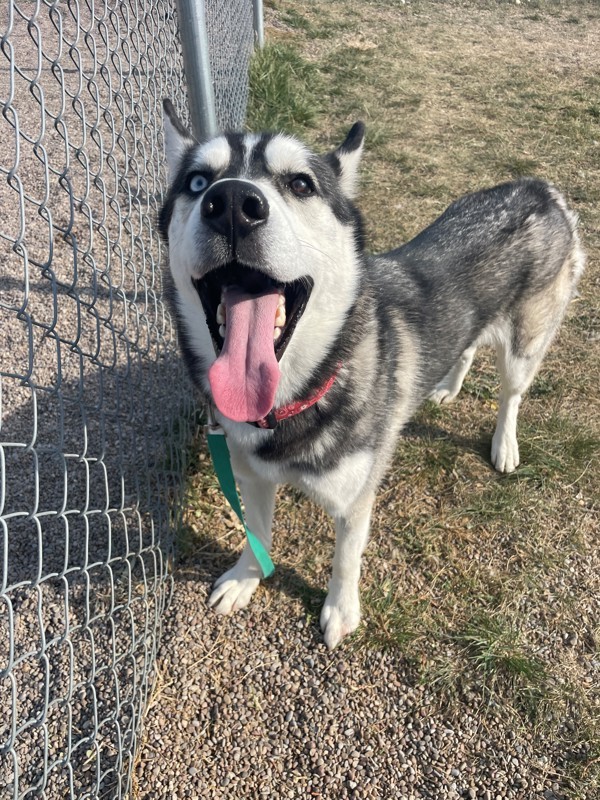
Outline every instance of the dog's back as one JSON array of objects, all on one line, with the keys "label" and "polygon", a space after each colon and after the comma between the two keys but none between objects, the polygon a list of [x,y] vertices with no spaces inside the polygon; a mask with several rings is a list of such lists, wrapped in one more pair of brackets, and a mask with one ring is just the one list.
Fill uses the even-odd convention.
[{"label": "dog's back", "polygon": [[495,346],[502,387],[497,427],[492,442],[492,462],[499,471],[511,472],[520,463],[516,435],[516,419],[521,397],[530,384],[560,324],[585,264],[577,231],[577,219],[555,187],[537,179],[523,179],[465,196],[451,205],[433,224],[404,246],[374,259],[374,280],[379,289],[380,304],[400,307],[419,349],[416,393],[419,399],[427,397],[444,404],[456,398],[479,345]]},{"label": "dog's back", "polygon": [[499,335],[517,356],[527,357],[548,346],[573,293],[584,264],[576,228],[577,220],[558,191],[545,181],[528,178],[467,195],[454,203],[433,223],[410,242],[373,260],[377,269],[372,278],[380,288],[380,301],[401,307],[408,322],[416,331],[421,349],[421,357],[427,368],[420,371],[422,393],[427,394],[447,374],[449,365],[456,361],[465,349],[475,344],[497,344]]}]

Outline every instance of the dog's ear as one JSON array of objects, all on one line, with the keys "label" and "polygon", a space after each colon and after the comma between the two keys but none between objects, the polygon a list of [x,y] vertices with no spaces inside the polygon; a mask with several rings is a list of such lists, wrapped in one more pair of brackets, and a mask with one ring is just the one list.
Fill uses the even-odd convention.
[{"label": "dog's ear", "polygon": [[329,157],[334,169],[338,176],[340,188],[345,195],[352,199],[356,195],[358,180],[358,169],[363,147],[365,134],[365,124],[359,121],[352,126],[344,141]]},{"label": "dog's ear", "polygon": [[174,177],[179,167],[184,154],[195,141],[192,135],[187,129],[178,117],[172,102],[168,99],[163,99],[163,118],[165,151],[168,167],[170,182]]}]

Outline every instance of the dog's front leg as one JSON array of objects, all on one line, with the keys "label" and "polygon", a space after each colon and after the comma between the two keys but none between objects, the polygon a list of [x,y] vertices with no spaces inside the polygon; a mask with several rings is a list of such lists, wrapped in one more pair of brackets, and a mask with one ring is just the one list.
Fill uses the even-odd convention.
[{"label": "dog's front leg", "polygon": [[368,540],[371,512],[374,500],[374,493],[368,493],[355,502],[346,514],[335,517],[336,533],[335,551],[328,594],[320,618],[321,627],[327,647],[332,650],[343,637],[353,632],[359,625],[361,613],[360,609],[359,586],[361,558]]},{"label": "dog's front leg", "polygon": [[[271,531],[277,485],[255,474],[240,455],[230,448],[233,469],[245,508],[245,515],[247,526],[258,538],[269,553],[273,539]],[[235,566],[226,572],[216,581],[208,603],[218,614],[226,614],[246,607],[259,584],[262,574],[260,567],[247,541],[244,549]]]}]

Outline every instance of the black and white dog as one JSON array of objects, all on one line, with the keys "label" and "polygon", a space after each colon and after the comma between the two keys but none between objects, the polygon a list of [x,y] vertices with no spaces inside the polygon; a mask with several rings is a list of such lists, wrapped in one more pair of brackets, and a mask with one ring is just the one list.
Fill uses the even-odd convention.
[{"label": "black and white dog", "polygon": [[[325,641],[330,649],[360,624],[359,575],[376,491],[391,460],[399,432],[426,397],[445,403],[456,397],[478,346],[489,343],[496,348],[502,391],[490,458],[498,471],[511,472],[520,464],[516,427],[519,404],[557,330],[584,266],[574,216],[557,190],[541,180],[524,179],[465,196],[412,241],[378,257],[364,254],[361,216],[353,203],[364,134],[363,124],[356,123],[339,149],[318,157],[298,140],[281,134],[227,134],[198,145],[177,118],[171,103],[165,100],[165,143],[171,185],[160,215],[161,234],[168,240],[174,307],[182,350],[193,380],[211,406],[228,439],[233,465],[245,506],[248,526],[269,550],[277,483],[293,483],[325,508],[335,521],[336,541],[329,591],[320,619]],[[247,605],[262,575],[248,545],[236,564],[216,582],[208,604],[223,615]]]}]

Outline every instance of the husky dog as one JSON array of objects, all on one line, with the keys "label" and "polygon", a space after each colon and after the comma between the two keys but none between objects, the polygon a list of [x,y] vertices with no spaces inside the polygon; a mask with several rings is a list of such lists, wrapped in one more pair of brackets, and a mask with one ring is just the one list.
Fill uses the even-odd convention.
[{"label": "husky dog", "polygon": [[[171,184],[160,214],[161,233],[168,240],[173,300],[182,352],[192,378],[228,437],[233,467],[246,509],[247,524],[269,551],[277,483],[293,484],[323,506],[335,520],[336,540],[329,591],[319,620],[329,649],[357,627],[360,619],[359,576],[375,494],[392,457],[400,430],[426,397],[445,404],[456,397],[479,345],[495,346],[502,389],[490,460],[499,472],[512,472],[519,464],[516,424],[519,404],[559,326],[584,265],[574,216],[557,190],[542,180],[524,179],[462,197],[413,240],[386,254],[366,255],[360,214],[353,202],[364,135],[364,124],[356,122],[339,148],[322,157],[296,139],[282,134],[226,134],[198,144],[177,118],[172,104],[165,100],[165,146]],[[216,581],[208,604],[223,615],[247,605],[262,575],[248,544],[236,564]]]}]

